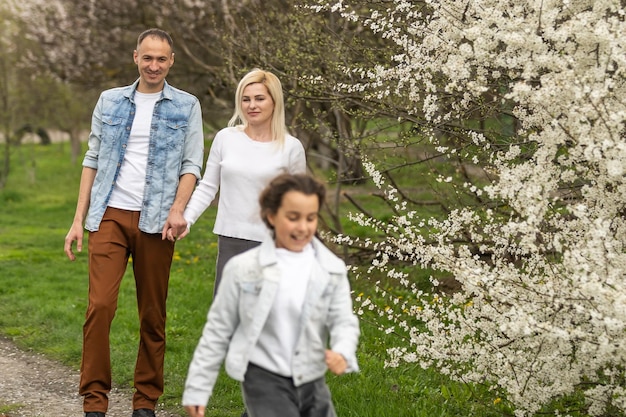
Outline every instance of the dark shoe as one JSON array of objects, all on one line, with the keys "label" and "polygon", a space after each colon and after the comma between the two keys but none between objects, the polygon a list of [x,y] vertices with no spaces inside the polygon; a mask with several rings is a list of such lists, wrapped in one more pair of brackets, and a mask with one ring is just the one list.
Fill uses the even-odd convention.
[{"label": "dark shoe", "polygon": [[85,415],[85,417],[105,417],[105,413],[99,412],[86,412]]},{"label": "dark shoe", "polygon": [[142,408],[142,409],[133,410],[132,417],[156,417],[154,410]]},{"label": "dark shoe", "polygon": [[242,417],[248,417],[247,409],[246,411],[245,409],[241,416]]}]

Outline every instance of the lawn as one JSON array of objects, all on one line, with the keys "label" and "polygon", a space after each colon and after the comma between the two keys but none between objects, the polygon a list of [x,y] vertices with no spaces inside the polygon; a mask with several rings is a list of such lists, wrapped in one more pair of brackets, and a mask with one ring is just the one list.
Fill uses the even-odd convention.
[{"label": "lawn", "polygon": [[[87,292],[87,270],[86,253],[79,254],[76,262],[70,262],[63,253],[63,241],[73,217],[81,167],[70,163],[69,145],[61,143],[47,146],[27,145],[13,148],[11,158],[12,168],[7,185],[0,193],[0,333],[10,338],[20,346],[34,349],[77,369],[80,363],[82,328]],[[502,415],[501,411],[490,405],[489,394],[450,381],[434,370],[424,370],[416,366],[406,366],[396,369],[384,368],[385,348],[396,343],[393,335],[382,334],[370,319],[361,321],[363,335],[359,349],[360,373],[338,377],[327,375],[339,417],[390,417],[481,416]],[[165,408],[184,415],[180,402],[186,371],[211,302],[216,242],[212,229],[216,207],[210,207],[192,229],[191,235],[177,243],[172,269],[168,306],[168,342],[165,368],[166,388],[162,401]],[[113,324],[111,343],[114,381],[118,387],[131,387],[138,333],[133,277],[129,268],[122,284],[117,314]],[[222,373],[207,412],[207,416],[222,417],[239,416],[243,408],[238,385]]]}]

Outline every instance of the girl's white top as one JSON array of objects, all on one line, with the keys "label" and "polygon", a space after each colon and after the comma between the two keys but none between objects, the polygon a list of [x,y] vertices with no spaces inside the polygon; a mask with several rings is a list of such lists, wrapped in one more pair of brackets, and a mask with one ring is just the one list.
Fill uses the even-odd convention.
[{"label": "girl's white top", "polygon": [[240,127],[229,127],[223,129],[216,134],[209,153],[203,178],[195,190],[186,208],[184,216],[190,228],[211,203],[219,190],[219,197],[217,214],[213,232],[219,235],[262,242],[269,233],[260,216],[260,207],[258,201],[260,193],[273,178],[282,173],[289,173],[293,174],[306,172],[306,163],[304,149],[299,139],[287,134],[283,147],[276,142],[260,142],[252,140]]},{"label": "girl's white top", "polygon": [[293,252],[286,249],[277,248],[276,252],[279,270],[281,275],[273,305],[255,347],[250,356],[250,362],[267,370],[286,377],[292,377],[292,360],[297,343],[300,328],[303,305],[312,270],[315,253],[311,245],[307,245],[302,252]]}]

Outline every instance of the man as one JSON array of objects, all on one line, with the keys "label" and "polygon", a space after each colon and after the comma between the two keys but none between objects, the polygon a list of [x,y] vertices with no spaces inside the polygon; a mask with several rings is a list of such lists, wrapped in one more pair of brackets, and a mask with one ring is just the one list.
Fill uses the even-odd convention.
[{"label": "man", "polygon": [[[89,146],[84,159],[76,211],[72,225],[65,239],[64,251],[70,260],[76,260],[71,246],[75,240],[78,252],[82,251],[83,227],[89,231],[88,248],[89,270],[89,300],[83,332],[83,347],[79,393],[84,397],[83,408],[86,417],[104,417],[108,407],[108,394],[111,388],[109,332],[116,309],[120,283],[131,255],[136,285],[140,327],[140,340],[134,376],[133,417],[153,417],[157,400],[163,392],[166,304],[169,275],[176,237],[186,230],[183,212],[197,181],[200,177],[203,159],[203,139],[201,109],[198,98],[170,86],[165,79],[174,62],[173,43],[168,33],[158,29],[150,29],[139,35],[133,56],[140,78],[130,86],[111,89],[102,93],[93,112]],[[175,239],[165,239],[168,229]]]}]

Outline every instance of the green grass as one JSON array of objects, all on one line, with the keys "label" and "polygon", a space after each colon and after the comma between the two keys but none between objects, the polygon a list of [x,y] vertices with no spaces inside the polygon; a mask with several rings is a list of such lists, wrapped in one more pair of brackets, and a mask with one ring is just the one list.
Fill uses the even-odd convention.
[{"label": "green grass", "polygon": [[6,405],[2,405],[1,400],[0,402],[0,417],[8,417],[11,412],[19,410],[22,406],[21,404]]},{"label": "green grass", "polygon": [[[0,333],[8,337],[20,346],[35,349],[78,370],[80,364],[82,328],[87,296],[87,266],[86,253],[79,254],[76,262],[70,262],[63,253],[63,241],[73,217],[81,167],[70,163],[69,146],[61,144],[48,146],[22,146],[13,150],[12,169],[6,188],[0,192]],[[359,349],[360,373],[338,377],[329,374],[328,379],[339,417],[380,417],[491,416],[501,415],[502,408],[489,406],[492,399],[485,391],[473,391],[464,385],[453,383],[435,371],[412,366],[391,369],[383,367],[386,347],[397,342],[392,335],[384,335],[368,320],[361,322],[363,334]],[[188,365],[200,334],[211,300],[217,239],[211,232],[216,209],[211,206],[194,227],[190,235],[177,244],[172,270],[168,306],[168,341],[165,369],[166,389],[161,401],[163,407],[183,415],[180,399]],[[137,312],[132,274],[129,268],[121,286],[118,310],[113,324],[111,342],[114,384],[122,389],[131,387],[138,337]],[[243,408],[238,384],[222,373],[207,410],[207,416],[218,417],[239,416]],[[368,284],[360,281],[356,286]]]}]

